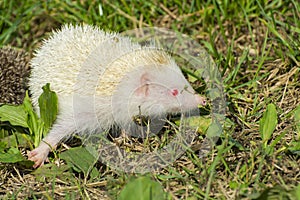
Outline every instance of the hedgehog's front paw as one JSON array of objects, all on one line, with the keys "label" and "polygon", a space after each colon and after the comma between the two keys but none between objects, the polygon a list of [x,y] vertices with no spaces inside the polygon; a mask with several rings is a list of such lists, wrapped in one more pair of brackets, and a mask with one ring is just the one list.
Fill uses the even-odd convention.
[{"label": "hedgehog's front paw", "polygon": [[43,143],[41,143],[38,147],[28,153],[28,160],[30,160],[34,162],[35,164],[32,166],[35,168],[42,166],[47,159],[50,149],[50,148],[47,144]]}]

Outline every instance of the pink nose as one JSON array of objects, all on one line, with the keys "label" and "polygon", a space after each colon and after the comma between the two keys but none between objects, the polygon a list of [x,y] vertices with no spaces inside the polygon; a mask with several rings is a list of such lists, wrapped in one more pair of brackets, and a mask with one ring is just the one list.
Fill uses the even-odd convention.
[{"label": "pink nose", "polygon": [[195,96],[196,102],[197,100],[198,105],[202,105],[205,106],[207,101],[206,102],[206,98],[196,94]]}]

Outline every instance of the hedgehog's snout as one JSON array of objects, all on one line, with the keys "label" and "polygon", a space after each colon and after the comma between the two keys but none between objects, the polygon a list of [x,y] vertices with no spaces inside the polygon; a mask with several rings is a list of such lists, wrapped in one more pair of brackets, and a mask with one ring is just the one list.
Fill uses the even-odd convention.
[{"label": "hedgehog's snout", "polygon": [[205,106],[207,102],[206,98],[201,96],[197,94],[193,95],[195,96],[196,101],[198,105]]}]

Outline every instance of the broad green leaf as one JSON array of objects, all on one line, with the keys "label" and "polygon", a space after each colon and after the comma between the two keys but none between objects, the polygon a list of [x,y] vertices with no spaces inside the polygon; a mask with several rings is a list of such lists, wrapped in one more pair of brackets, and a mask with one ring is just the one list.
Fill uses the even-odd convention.
[{"label": "broad green leaf", "polygon": [[58,166],[52,163],[48,163],[50,164],[46,164],[40,167],[31,173],[34,174],[37,178],[39,182],[40,180],[38,179],[44,180],[45,178],[46,177],[51,178],[55,177],[59,177],[65,179],[71,178],[71,174],[68,171],[70,167],[68,165],[64,165]]},{"label": "broad green leaf", "polygon": [[121,191],[120,195],[118,199],[121,200],[137,200],[135,199],[144,200],[151,200],[158,199],[162,200],[167,199],[168,194],[163,191],[162,187],[159,183],[154,181],[149,177],[140,177],[138,178],[133,180],[126,184],[122,191]]},{"label": "broad green leaf", "polygon": [[214,100],[221,97],[222,96],[222,92],[221,94],[220,89],[216,88],[212,88],[208,90],[207,91],[208,95],[211,100]]},{"label": "broad green leaf", "polygon": [[222,133],[223,129],[222,126],[219,121],[215,120],[214,119],[208,128],[206,134],[207,138],[211,138],[211,139],[215,137],[219,137]]},{"label": "broad green leaf", "polygon": [[300,157],[300,141],[292,141],[289,145],[288,149],[292,154],[299,155]]},{"label": "broad green leaf", "polygon": [[58,101],[55,92],[51,91],[49,83],[47,83],[43,88],[43,92],[40,96],[38,102],[39,100],[40,114],[40,119],[37,114],[34,110],[32,106],[32,104],[29,97],[27,92],[24,99],[23,104],[25,110],[28,114],[27,118],[27,122],[26,122],[29,128],[30,134],[33,141],[35,147],[37,147],[42,139],[48,132],[50,128],[56,117],[58,110]]},{"label": "broad green leaf", "polygon": [[266,109],[259,123],[260,127],[259,128],[262,139],[265,144],[268,140],[269,140],[277,125],[277,115],[276,106],[273,104],[269,104]]},{"label": "broad green leaf", "polygon": [[33,108],[32,105],[31,101],[28,95],[28,93],[27,92],[23,102],[23,104],[25,109],[28,114],[27,123],[29,128],[30,134],[32,138],[35,147],[37,147],[38,146],[43,136],[44,131],[44,127],[42,121],[41,121],[36,113]]},{"label": "broad green leaf", "polygon": [[6,152],[2,152],[0,155],[0,162],[5,163],[14,163],[19,162],[25,160],[25,159],[17,148],[12,147]]},{"label": "broad green leaf", "polygon": [[74,170],[83,172],[86,178],[89,174],[92,178],[99,175],[99,173],[96,168],[94,168],[95,163],[99,160],[95,152],[92,148],[93,147],[74,147],[76,148],[72,148],[67,151],[63,152],[60,154],[60,158],[66,161]]},{"label": "broad green leaf", "polygon": [[194,83],[196,81],[200,79],[196,77],[201,77],[204,70],[203,68],[199,68],[201,69],[197,69],[193,74],[188,74],[188,79],[190,83]]},{"label": "broad green leaf", "polygon": [[34,111],[31,101],[31,100],[28,94],[28,91],[27,91],[22,104],[24,106],[24,110],[27,111]]},{"label": "broad green leaf", "polygon": [[[192,127],[197,128],[198,133],[205,133],[209,127],[213,119],[201,116],[192,116],[194,117],[190,117],[186,118],[184,123],[188,126]],[[176,119],[175,124],[179,126],[181,121]]]},{"label": "broad green leaf", "polygon": [[292,193],[295,197],[295,199],[300,199],[300,184],[295,188],[294,189],[292,192]]},{"label": "broad green leaf", "polygon": [[0,142],[0,153],[3,153],[7,146],[7,142],[4,142],[2,139]]},{"label": "broad green leaf", "polygon": [[38,117],[36,113],[34,111],[32,106],[31,101],[28,95],[28,93],[27,92],[23,102],[24,108],[28,114],[27,120],[26,122],[28,125],[30,132],[31,136],[32,135],[38,130]]},{"label": "broad green leaf", "polygon": [[22,105],[14,106],[16,105],[4,105],[0,107],[0,121],[6,121],[10,123],[11,125],[16,126],[21,126],[27,128],[28,128],[27,121],[27,116],[28,114],[24,108],[24,106]]},{"label": "broad green leaf", "polygon": [[8,148],[9,147],[17,147],[15,146],[22,147],[26,147],[28,144],[28,140],[26,140],[26,137],[23,137],[27,134],[16,132],[13,133],[13,134],[6,137],[2,139],[1,138],[1,142],[5,142]]},{"label": "broad green leaf", "polygon": [[[288,189],[280,185],[275,185],[275,186],[270,188],[266,188],[259,196],[256,194],[251,195],[250,198],[250,199],[257,200],[265,200],[284,199],[289,199],[294,200],[292,199],[298,200],[299,198],[300,192],[300,188],[299,186],[294,188],[295,189]],[[252,195],[252,199],[251,197]]]},{"label": "broad green leaf", "polygon": [[40,96],[38,100],[39,104],[40,112],[40,116],[42,120],[44,123],[45,128],[45,132],[48,132],[50,128],[55,120],[58,112],[58,99],[56,93],[50,90],[50,84],[48,83],[41,89],[43,89],[43,93]]}]

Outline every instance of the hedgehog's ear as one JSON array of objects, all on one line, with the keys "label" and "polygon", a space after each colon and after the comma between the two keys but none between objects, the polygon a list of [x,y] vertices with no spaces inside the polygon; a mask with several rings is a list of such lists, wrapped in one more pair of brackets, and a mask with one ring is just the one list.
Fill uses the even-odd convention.
[{"label": "hedgehog's ear", "polygon": [[138,95],[143,96],[148,96],[149,94],[149,87],[150,81],[149,74],[147,73],[145,73],[141,75],[140,79],[140,83],[139,87],[136,92],[137,92]]}]

